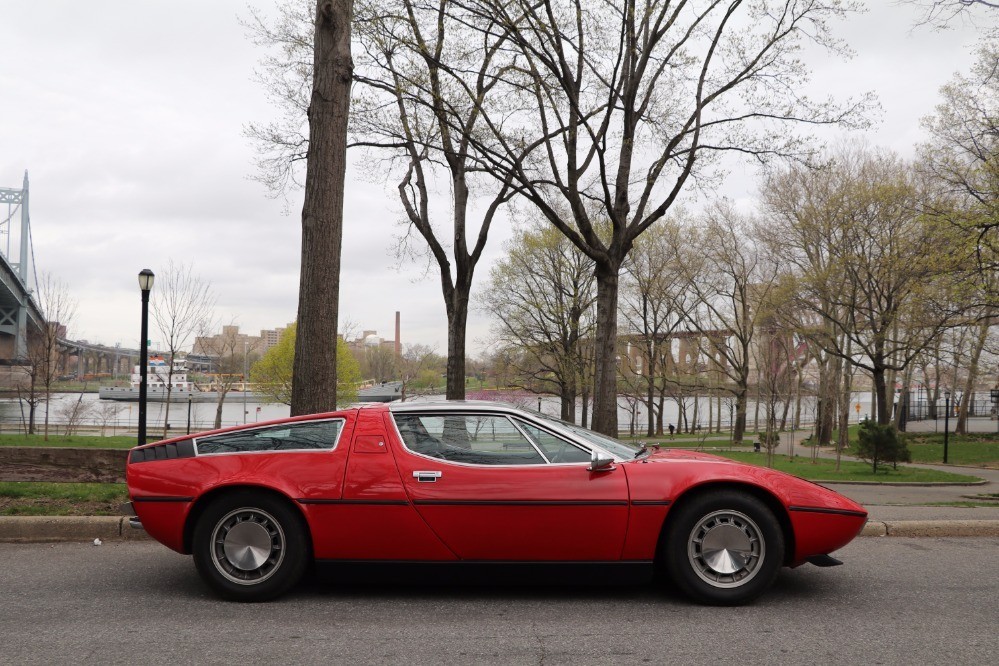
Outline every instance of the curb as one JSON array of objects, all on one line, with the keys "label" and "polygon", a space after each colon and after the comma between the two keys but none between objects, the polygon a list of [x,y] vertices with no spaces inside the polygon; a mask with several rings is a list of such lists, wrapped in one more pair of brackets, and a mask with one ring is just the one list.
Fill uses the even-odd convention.
[{"label": "curb", "polygon": [[980,478],[976,481],[942,482],[902,482],[880,481],[854,481],[832,480],[814,480],[811,482],[823,485],[848,485],[871,486],[898,487],[953,487],[976,486],[988,485],[990,481]]},{"label": "curb", "polygon": [[[127,517],[107,516],[73,516],[27,517],[16,516],[12,517],[0,517],[0,543],[92,542],[96,537],[102,541],[148,541],[152,538],[143,530],[130,528]],[[872,520],[865,525],[859,536],[872,537],[999,537],[999,520],[922,520],[882,521]]]},{"label": "curb", "polygon": [[144,530],[134,529],[129,526],[127,517],[119,516],[48,516],[44,517],[26,516],[2,516],[0,520],[0,542],[27,543],[62,542],[93,542],[95,538],[105,541],[138,541],[151,539]]},{"label": "curb", "polygon": [[999,520],[916,520],[894,521],[874,521],[867,522],[859,536],[892,537],[994,537],[999,536]]}]

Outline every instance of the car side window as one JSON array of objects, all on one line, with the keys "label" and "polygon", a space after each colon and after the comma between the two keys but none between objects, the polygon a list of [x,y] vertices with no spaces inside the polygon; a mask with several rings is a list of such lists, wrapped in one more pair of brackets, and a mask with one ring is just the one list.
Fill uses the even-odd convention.
[{"label": "car side window", "polygon": [[518,419],[517,422],[520,426],[538,446],[551,463],[565,463],[590,462],[591,454],[568,441],[552,434],[533,425]]},{"label": "car side window", "polygon": [[312,421],[286,424],[250,430],[243,430],[196,439],[197,455],[250,452],[283,451],[331,450],[336,446],[343,424],[341,418],[316,422]]},{"label": "car side window", "polygon": [[456,414],[446,415],[394,414],[394,419],[407,448],[417,453],[453,462],[477,465],[521,465],[546,464],[545,460],[535,447],[509,419],[501,415]]}]

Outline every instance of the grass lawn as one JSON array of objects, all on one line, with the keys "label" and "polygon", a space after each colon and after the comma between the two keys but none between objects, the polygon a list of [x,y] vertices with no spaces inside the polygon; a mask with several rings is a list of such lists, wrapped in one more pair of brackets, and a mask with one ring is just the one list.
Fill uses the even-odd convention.
[{"label": "grass lawn", "polygon": [[[841,461],[840,470],[836,472],[834,460],[820,458],[814,463],[810,459],[797,456],[792,459],[785,455],[774,455],[774,468],[812,481],[833,481],[854,482],[859,481],[891,483],[963,482],[979,480],[977,478],[946,472],[901,466],[896,470],[880,466],[877,475],[873,474],[871,465],[865,463],[852,461]],[[732,459],[765,467],[766,457],[764,453],[726,451],[712,453]]]},{"label": "grass lawn", "polygon": [[[950,464],[999,467],[999,437],[995,434],[984,434],[976,433],[967,435],[949,435],[948,450],[948,460]],[[908,433],[906,437],[908,447],[911,453],[913,462],[926,463],[943,463],[943,433]]]},{"label": "grass lawn", "polygon": [[77,435],[73,436],[55,435],[50,433],[48,441],[44,440],[42,435],[4,434],[0,435],[0,446],[59,447],[104,448],[126,449],[134,447],[137,441],[135,437],[121,436],[108,437]]},{"label": "grass lawn", "polygon": [[7,516],[98,515],[121,515],[120,505],[128,500],[126,484],[80,483],[52,483],[0,482],[0,515]]},{"label": "grass lawn", "polygon": [[[696,446],[703,441],[706,445],[717,446],[721,445],[728,446],[732,445],[729,431],[693,434],[685,433],[676,433],[672,439],[668,433],[661,435],[648,436],[643,433],[636,434],[635,438],[624,434],[617,437],[621,441],[637,443],[641,442],[650,445],[657,444],[664,447],[675,446]],[[753,442],[757,437],[756,433],[745,432],[743,441],[733,445],[738,446],[752,447]]]}]

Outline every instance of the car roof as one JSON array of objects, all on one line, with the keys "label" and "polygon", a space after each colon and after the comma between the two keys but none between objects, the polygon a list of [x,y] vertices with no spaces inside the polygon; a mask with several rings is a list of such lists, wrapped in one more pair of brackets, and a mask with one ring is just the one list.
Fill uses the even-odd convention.
[{"label": "car roof", "polygon": [[409,412],[444,412],[467,411],[481,412],[485,411],[496,412],[525,411],[514,405],[502,402],[478,400],[442,400],[421,402],[417,401],[403,402],[394,402],[389,404],[389,410],[394,413]]}]

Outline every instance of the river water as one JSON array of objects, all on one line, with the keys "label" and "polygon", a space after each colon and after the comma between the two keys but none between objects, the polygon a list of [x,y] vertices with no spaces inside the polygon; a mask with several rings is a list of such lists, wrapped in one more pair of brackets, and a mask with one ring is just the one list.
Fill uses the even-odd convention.
[{"label": "river water", "polygon": [[[114,434],[136,429],[138,422],[138,403],[101,400],[96,393],[54,393],[49,407],[49,422],[61,433],[74,410],[80,415],[79,424],[91,426],[104,426],[106,434]],[[244,404],[241,392],[230,392],[223,403],[222,427],[288,417],[291,409],[287,405],[247,400]],[[179,434],[187,431],[189,403],[185,402],[170,402],[168,417],[165,402],[149,402],[147,406],[147,427],[152,438],[161,435],[165,420],[169,418],[169,432]],[[217,405],[213,402],[191,402],[190,407],[191,432],[213,429]],[[0,420],[5,430],[15,429],[27,416],[27,405],[15,398],[0,399]],[[39,405],[35,424],[41,424],[44,418],[44,405]]]},{"label": "river water", "polygon": [[[77,423],[88,426],[103,426],[106,434],[123,434],[138,427],[138,403],[101,400],[96,393],[54,393],[49,407],[50,428],[62,433],[75,410],[78,414]],[[191,403],[183,402],[170,403],[168,417],[165,402],[149,402],[148,406],[147,425],[151,437],[160,437],[167,417],[171,434],[181,434],[187,431],[190,416],[190,432],[213,429],[217,405],[213,403]],[[223,403],[221,423],[223,427],[289,417],[290,407],[284,404],[263,402],[250,398],[245,400],[241,392],[230,392]],[[619,431],[623,435],[629,434],[633,420],[636,434],[644,434],[649,416],[644,404],[621,397],[618,402]],[[540,410],[547,415],[559,416],[560,404],[556,397],[513,393],[489,394],[491,399],[501,399],[531,411]],[[22,428],[27,418],[27,405],[16,398],[2,398],[0,402],[0,424],[7,432]],[[870,412],[870,393],[856,393],[853,407],[860,406],[861,410],[851,409],[851,420],[859,420]],[[680,409],[674,401],[667,400],[664,411],[664,428],[668,429],[668,424],[677,424]],[[809,424],[814,420],[815,406],[814,398],[809,397],[802,400],[802,422]],[[698,420],[702,428],[706,427],[709,411],[708,398],[698,398]],[[722,399],[722,430],[728,430],[730,425],[730,400]],[[755,403],[750,401],[747,414],[749,428],[754,426]],[[442,394],[415,398],[420,401],[445,399]],[[35,423],[41,424],[44,418],[44,405],[40,405]],[[687,400],[687,418],[692,420],[693,398]],[[577,404],[577,423],[581,414],[581,404]],[[468,398],[481,397],[472,392]],[[793,418],[793,406],[789,418]],[[713,422],[718,418],[715,412]]]}]

